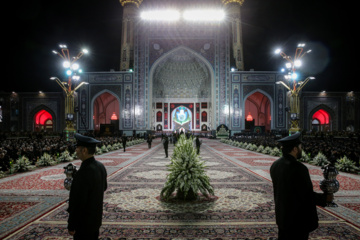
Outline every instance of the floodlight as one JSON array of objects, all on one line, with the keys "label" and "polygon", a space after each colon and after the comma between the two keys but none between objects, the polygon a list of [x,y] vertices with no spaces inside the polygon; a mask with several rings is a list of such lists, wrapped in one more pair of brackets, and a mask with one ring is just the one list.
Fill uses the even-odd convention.
[{"label": "floodlight", "polygon": [[294,64],[296,67],[300,67],[302,64],[302,62],[300,60],[296,60],[295,62],[294,60]]},{"label": "floodlight", "polygon": [[276,49],[275,52],[275,54],[281,54],[279,53],[283,50],[279,49]]},{"label": "floodlight", "polygon": [[73,64],[72,64],[71,68],[76,71],[78,68],[79,70],[79,64],[75,63]]},{"label": "floodlight", "polygon": [[143,20],[154,21],[176,21],[180,19],[180,15],[179,11],[175,10],[167,9],[169,10],[164,10],[146,11],[142,12],[140,16]]},{"label": "floodlight", "polygon": [[225,14],[223,10],[216,10],[210,9],[206,10],[202,9],[196,9],[192,10],[186,10],[183,15],[184,19],[190,21],[220,21],[224,20],[225,16]]},{"label": "floodlight", "polygon": [[69,68],[71,64],[70,63],[69,61],[64,61],[63,64],[64,69],[65,68]]}]

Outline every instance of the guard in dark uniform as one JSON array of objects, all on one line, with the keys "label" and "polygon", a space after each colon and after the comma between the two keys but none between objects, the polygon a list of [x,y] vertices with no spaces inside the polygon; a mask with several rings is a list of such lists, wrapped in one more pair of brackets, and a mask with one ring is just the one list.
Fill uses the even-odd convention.
[{"label": "guard in dark uniform", "polygon": [[275,206],[276,222],[279,230],[278,237],[279,240],[299,240],[308,239],[310,232],[315,230],[318,226],[318,219],[316,205],[322,206],[326,206],[326,202],[331,202],[333,198],[332,194],[327,195],[314,192],[309,172],[306,166],[297,160],[301,157],[302,149],[301,134],[297,133],[279,140],[282,145],[283,156],[272,164],[270,170],[270,174],[273,182]]},{"label": "guard in dark uniform", "polygon": [[122,139],[123,149],[124,153],[126,150],[126,146],[127,138],[126,134],[123,134]]},{"label": "guard in dark uniform", "polygon": [[149,150],[151,148],[152,140],[152,135],[149,134],[147,141],[148,145]]},{"label": "guard in dark uniform", "polygon": [[199,136],[196,136],[195,142],[197,154],[201,153],[200,152],[201,141],[199,140]]},{"label": "guard in dark uniform", "polygon": [[68,233],[73,236],[75,240],[85,240],[98,239],[99,235],[99,229],[102,223],[103,203],[104,192],[107,188],[107,173],[103,164],[96,160],[93,156],[95,154],[96,144],[101,142],[93,138],[84,136],[78,133],[74,135],[77,140],[76,149],[77,156],[82,162],[80,168],[74,176],[70,191],[69,206],[68,210],[69,215],[68,222]]},{"label": "guard in dark uniform", "polygon": [[166,158],[168,158],[168,147],[169,141],[167,136],[165,136],[163,140],[163,144],[165,152]]}]

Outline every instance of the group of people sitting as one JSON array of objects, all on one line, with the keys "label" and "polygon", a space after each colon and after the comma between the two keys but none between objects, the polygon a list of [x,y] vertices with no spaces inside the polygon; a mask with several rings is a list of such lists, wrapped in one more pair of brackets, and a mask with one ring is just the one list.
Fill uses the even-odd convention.
[{"label": "group of people sitting", "polygon": [[[38,134],[32,134],[27,137],[18,137],[2,138],[0,142],[0,171],[6,172],[9,169],[11,160],[15,161],[21,156],[26,156],[32,164],[35,164],[38,159],[45,153],[47,153],[53,156],[61,153],[66,150],[73,154],[76,148],[73,141],[67,141],[59,136],[49,136]],[[104,146],[112,145],[116,143],[122,143],[123,138],[119,137],[101,137],[97,138],[101,142],[98,147]],[[130,141],[134,140],[134,137],[128,136],[126,141]]]},{"label": "group of people sitting", "polygon": [[[353,133],[346,135],[336,135],[336,133],[321,134],[310,134],[302,133],[303,146],[303,150],[306,154],[310,154],[311,158],[315,157],[319,152],[323,153],[328,159],[333,158],[337,159],[341,158],[345,156],[355,162],[356,166],[359,166],[360,156],[360,137],[358,133]],[[233,136],[232,139],[241,142],[245,142],[254,144],[258,146],[263,145],[264,147],[268,146],[272,148],[276,147],[280,148],[281,146],[277,141],[280,137],[276,135],[262,135],[262,136],[254,134],[241,135]]]}]

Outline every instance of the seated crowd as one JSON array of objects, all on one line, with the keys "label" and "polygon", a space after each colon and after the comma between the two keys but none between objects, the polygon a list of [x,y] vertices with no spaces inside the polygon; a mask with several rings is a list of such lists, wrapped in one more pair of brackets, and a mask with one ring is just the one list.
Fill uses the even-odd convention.
[{"label": "seated crowd", "polygon": [[[9,168],[11,160],[15,161],[21,156],[26,156],[32,164],[35,164],[38,159],[45,153],[47,153],[53,156],[61,153],[67,149],[72,155],[75,150],[74,142],[64,140],[60,135],[55,135],[49,136],[45,134],[31,133],[24,138],[24,134],[18,137],[14,134],[9,137],[4,137],[4,135],[1,135],[0,142],[0,171],[7,171]],[[122,143],[122,137],[96,137],[97,140],[101,141],[100,147],[104,145],[112,145],[116,143]],[[127,140],[129,141],[134,140],[134,137],[128,135]]]},{"label": "seated crowd", "polygon": [[[304,132],[302,137],[303,143],[303,150],[306,154],[310,154],[311,158],[315,157],[319,152],[323,153],[329,160],[332,156],[338,159],[345,156],[355,162],[356,166],[360,167],[359,166],[360,156],[360,137],[359,133],[350,133],[346,134],[342,132],[337,133],[333,132],[326,134],[312,134]],[[254,144],[258,146],[263,145],[264,147],[268,146],[272,148],[276,147],[280,148],[282,146],[276,141],[283,137],[283,134],[278,135],[272,134],[265,134],[261,135],[253,134],[237,134],[231,139],[241,142],[245,142]]]},{"label": "seated crowd", "polygon": [[[8,170],[10,161],[18,159],[21,156],[26,156],[33,165],[45,153],[52,155],[56,155],[66,150],[73,154],[75,150],[73,142],[66,141],[59,135],[49,135],[41,133],[28,133],[24,134],[14,133],[9,134],[0,133],[0,171],[4,171]],[[303,149],[306,154],[310,154],[311,159],[321,152],[328,158],[333,157],[337,159],[345,156],[354,161],[359,167],[360,153],[360,138],[359,133],[351,133],[346,134],[343,132],[336,133],[332,132],[327,134],[317,134],[303,133]],[[279,135],[275,134],[236,134],[230,138],[234,140],[258,145],[268,146],[272,148],[276,147],[280,148],[280,144],[276,141],[282,137],[285,133]],[[103,145],[112,145],[119,142],[122,143],[122,138],[118,136],[114,137],[106,136],[108,137],[96,137],[101,143],[99,147]],[[136,139],[136,137],[128,136],[128,141]],[[174,143],[177,141],[175,137]]]}]

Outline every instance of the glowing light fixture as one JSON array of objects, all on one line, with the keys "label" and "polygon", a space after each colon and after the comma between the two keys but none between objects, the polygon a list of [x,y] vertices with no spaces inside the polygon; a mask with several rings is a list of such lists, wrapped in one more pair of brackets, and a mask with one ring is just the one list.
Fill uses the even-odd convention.
[{"label": "glowing light fixture", "polygon": [[250,112],[249,113],[246,119],[248,121],[253,121],[253,118]]},{"label": "glowing light fixture", "polygon": [[248,116],[246,118],[247,121],[253,121],[253,118],[250,111],[250,102],[248,99],[249,112]]},{"label": "glowing light fixture", "polygon": [[111,120],[117,120],[118,118],[115,112],[114,111],[111,117]]},{"label": "glowing light fixture", "polygon": [[145,11],[140,14],[140,16],[143,20],[156,21],[176,21],[180,19],[180,12],[176,10],[173,10],[169,9],[167,10],[161,10],[149,11]]},{"label": "glowing light fixture", "polygon": [[185,20],[192,21],[220,21],[224,20],[225,16],[225,15],[224,11],[220,10],[216,10],[210,9],[206,10],[202,9],[196,9],[192,10],[186,10],[183,15],[183,17]]}]

